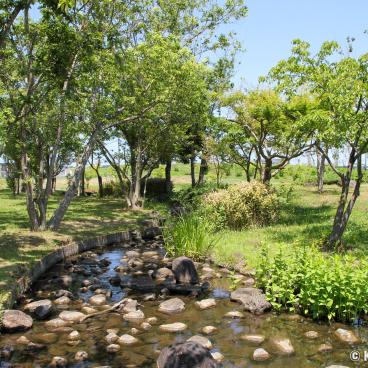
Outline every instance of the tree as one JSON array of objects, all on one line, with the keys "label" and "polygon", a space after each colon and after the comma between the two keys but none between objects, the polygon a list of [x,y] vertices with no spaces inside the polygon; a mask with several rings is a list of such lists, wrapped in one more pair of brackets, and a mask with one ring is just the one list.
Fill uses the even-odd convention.
[{"label": "tree", "polygon": [[[308,97],[304,96],[299,97],[295,97],[287,101],[282,99],[274,90],[255,90],[246,94],[240,93],[235,93],[225,100],[227,105],[236,117],[227,119],[242,129],[244,136],[249,138],[249,144],[248,153],[253,147],[256,154],[256,162],[251,163],[255,166],[258,166],[262,173],[262,182],[266,184],[270,183],[271,178],[278,174],[292,159],[301,155],[305,152],[310,149],[314,129],[308,122],[308,118],[312,105]],[[251,153],[247,156],[247,161],[251,160]]]},{"label": "tree", "polygon": [[[340,244],[355,203],[360,194],[360,186],[363,178],[362,167],[362,155],[368,151],[368,53],[356,58],[350,54],[342,56],[341,47],[335,42],[325,42],[317,53],[313,56],[309,44],[296,39],[293,43],[292,54],[290,58],[281,62],[271,70],[270,79],[277,81],[279,90],[289,95],[295,95],[302,89],[307,90],[318,99],[320,108],[315,113],[314,117],[318,139],[325,144],[316,146],[329,165],[341,181],[341,192],[331,232],[328,238],[328,248],[333,249]],[[346,161],[343,171],[339,169],[333,159],[333,149],[346,150]],[[333,148],[328,151],[326,147]],[[355,179],[355,183],[351,180]]]}]

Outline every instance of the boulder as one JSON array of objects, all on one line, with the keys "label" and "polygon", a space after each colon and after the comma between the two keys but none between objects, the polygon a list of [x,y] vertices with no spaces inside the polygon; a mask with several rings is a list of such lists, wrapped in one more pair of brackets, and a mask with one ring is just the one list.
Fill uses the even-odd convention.
[{"label": "boulder", "polygon": [[293,346],[292,345],[290,339],[286,338],[281,338],[283,339],[273,339],[272,341],[274,345],[280,354],[285,355],[290,355],[294,354],[295,351]]},{"label": "boulder", "polygon": [[2,319],[0,324],[3,331],[10,333],[27,330],[31,328],[33,324],[33,319],[28,315],[21,311],[17,310],[5,310],[3,314]]},{"label": "boulder", "polygon": [[209,350],[196,342],[188,342],[174,344],[161,350],[160,354],[157,360],[157,367],[160,368],[215,368],[219,366],[215,359],[212,356]]},{"label": "boulder", "polygon": [[210,340],[205,337],[199,335],[195,335],[193,336],[186,341],[190,342],[194,342],[199,344],[208,349],[210,349],[212,348],[212,344]]},{"label": "boulder", "polygon": [[120,336],[117,342],[121,345],[132,345],[138,342],[138,339],[133,336],[132,336],[128,334],[123,334],[125,335]]},{"label": "boulder", "polygon": [[335,336],[342,342],[350,344],[355,344],[359,342],[359,340],[358,338],[352,331],[340,328],[335,331]]},{"label": "boulder", "polygon": [[187,325],[183,323],[179,322],[175,322],[175,323],[161,325],[160,324],[159,329],[166,332],[179,332],[183,331],[187,329]]},{"label": "boulder", "polygon": [[185,304],[181,299],[177,298],[173,298],[160,303],[159,307],[159,311],[166,314],[176,314],[182,312],[185,308]]},{"label": "boulder", "polygon": [[86,317],[84,316],[86,315],[82,313],[77,311],[64,311],[59,314],[59,318],[64,321],[69,322],[80,322],[82,318]]},{"label": "boulder", "polygon": [[37,319],[44,319],[48,317],[51,314],[52,310],[52,303],[49,299],[45,299],[43,300],[35,301],[27,304],[24,308],[25,311],[29,313],[34,317]]},{"label": "boulder", "polygon": [[176,283],[176,281],[174,273],[169,269],[165,267],[155,270],[157,271],[155,272],[154,272],[153,276],[158,284],[169,283]]},{"label": "boulder", "polygon": [[177,258],[173,260],[172,265],[172,270],[175,275],[176,280],[178,283],[191,284],[197,284],[199,279],[198,278],[198,274],[194,264],[192,260],[184,256]]},{"label": "boulder", "polygon": [[243,305],[244,309],[252,313],[257,314],[261,314],[271,309],[272,306],[270,302],[268,302],[264,293],[260,289],[252,288],[239,288],[231,293],[230,300],[239,302]]},{"label": "boulder", "polygon": [[266,350],[262,348],[257,348],[253,353],[253,360],[258,361],[265,361],[269,359],[270,359],[270,355]]},{"label": "boulder", "polygon": [[210,298],[208,299],[204,299],[195,303],[197,307],[202,310],[208,309],[216,306],[216,302],[214,298]]},{"label": "boulder", "polygon": [[100,306],[106,304],[106,296],[102,294],[96,294],[98,295],[93,295],[93,296],[89,298],[89,303],[95,306]]},{"label": "boulder", "polygon": [[251,334],[241,335],[241,339],[250,343],[259,345],[260,344],[265,341],[265,336],[261,335]]}]

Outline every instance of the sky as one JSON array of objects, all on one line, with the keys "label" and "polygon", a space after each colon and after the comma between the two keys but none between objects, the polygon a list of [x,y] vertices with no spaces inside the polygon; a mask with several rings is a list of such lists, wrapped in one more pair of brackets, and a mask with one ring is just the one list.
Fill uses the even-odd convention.
[{"label": "sky", "polygon": [[247,0],[248,16],[226,29],[236,31],[238,39],[246,50],[237,57],[241,65],[237,65],[234,79],[235,85],[239,87],[252,88],[257,87],[258,77],[267,74],[268,70],[280,60],[290,56],[291,42],[294,38],[299,38],[310,43],[313,50],[317,50],[324,41],[337,41],[345,47],[348,36],[357,38],[354,44],[356,56],[368,52],[368,35],[363,33],[368,27],[368,0],[268,0]]}]

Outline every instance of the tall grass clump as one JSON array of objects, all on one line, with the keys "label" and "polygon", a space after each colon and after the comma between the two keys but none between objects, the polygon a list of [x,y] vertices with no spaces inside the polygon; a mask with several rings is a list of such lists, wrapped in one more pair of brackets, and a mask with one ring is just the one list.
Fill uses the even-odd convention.
[{"label": "tall grass clump", "polygon": [[192,212],[179,217],[171,219],[164,229],[164,238],[166,250],[170,256],[180,256],[184,255],[196,260],[200,259],[208,255],[211,250],[215,245],[217,241],[217,237],[213,234],[212,227],[207,220],[203,218],[196,213]]},{"label": "tall grass clump", "polygon": [[284,310],[295,311],[318,320],[332,320],[345,322],[355,320],[368,312],[368,290],[366,286],[368,281],[368,258],[358,259],[350,255],[332,254],[324,254],[316,247],[304,247],[296,246],[295,249],[284,252],[280,251],[276,256],[271,257],[266,248],[263,248],[257,272],[259,286],[264,290],[268,299],[272,304],[275,310],[280,311]]},{"label": "tall grass clump", "polygon": [[217,229],[222,229],[226,228],[234,230],[242,230],[254,226],[264,226],[272,224],[277,220],[279,212],[279,200],[275,191],[271,188],[261,183],[255,181],[250,183],[246,182],[230,186],[226,189],[219,190],[208,194],[203,197],[203,210],[209,221],[215,225]]}]

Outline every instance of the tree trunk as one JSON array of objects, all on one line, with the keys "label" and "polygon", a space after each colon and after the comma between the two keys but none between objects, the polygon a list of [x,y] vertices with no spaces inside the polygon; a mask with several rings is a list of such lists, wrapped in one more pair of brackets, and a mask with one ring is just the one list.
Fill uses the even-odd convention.
[{"label": "tree trunk", "polygon": [[97,174],[99,189],[99,196],[101,199],[104,195],[103,190],[103,181],[102,177],[97,170],[96,174]]},{"label": "tree trunk", "polygon": [[325,164],[325,156],[321,154],[321,153],[317,147],[317,183],[318,191],[320,194],[323,193],[324,187],[324,182]]},{"label": "tree trunk", "polygon": [[130,160],[131,168],[131,179],[129,193],[129,198],[130,206],[133,210],[141,207],[141,198],[140,194],[141,186],[142,173],[141,162],[141,149],[138,143],[138,147],[134,148],[131,148],[131,156]]},{"label": "tree trunk", "polygon": [[171,177],[172,161],[173,160],[169,159],[166,161],[165,170],[165,178],[166,194],[169,195],[171,194],[172,187],[171,186]]},{"label": "tree trunk", "polygon": [[84,172],[84,169],[89,157],[93,151],[96,141],[97,137],[100,132],[100,124],[98,124],[85,147],[82,157],[75,170],[73,179],[62,200],[59,204],[58,208],[54,211],[53,215],[48,223],[48,228],[52,230],[57,230],[59,227],[72,200],[75,196]]},{"label": "tree trunk", "polygon": [[341,181],[342,187],[338,206],[336,212],[331,233],[330,233],[328,241],[328,246],[329,250],[333,250],[342,242],[342,238],[347,225],[354,206],[357,199],[360,194],[360,186],[363,178],[362,169],[361,156],[360,154],[357,160],[357,165],[358,177],[351,197],[349,201],[348,200],[352,175],[353,170],[355,161],[355,150],[352,150],[349,160],[349,164],[348,168],[346,172],[343,176]]},{"label": "tree trunk", "polygon": [[265,159],[265,163],[263,171],[262,179],[262,183],[266,185],[269,185],[272,175],[272,159]]},{"label": "tree trunk", "polygon": [[195,187],[196,183],[195,174],[195,157],[193,154],[190,158],[190,162],[191,176],[191,183],[192,187]]},{"label": "tree trunk", "polygon": [[56,187],[57,179],[55,176],[52,180],[52,187],[51,194],[54,194],[56,190]]},{"label": "tree trunk", "polygon": [[204,183],[204,181],[205,175],[208,169],[208,166],[206,158],[202,157],[201,160],[199,173],[198,182],[197,184],[199,185],[203,185]]}]

